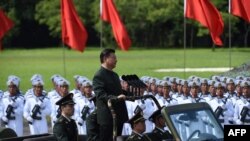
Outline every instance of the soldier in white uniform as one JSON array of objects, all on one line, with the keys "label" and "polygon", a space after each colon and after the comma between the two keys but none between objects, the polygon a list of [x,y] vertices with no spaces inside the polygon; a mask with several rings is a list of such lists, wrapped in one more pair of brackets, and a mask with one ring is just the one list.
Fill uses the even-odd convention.
[{"label": "soldier in white uniform", "polygon": [[1,89],[0,91],[0,100],[1,100],[3,95],[3,91]]},{"label": "soldier in white uniform", "polygon": [[23,110],[24,98],[22,94],[20,93],[19,88],[19,79],[17,79],[13,77],[10,77],[7,82],[8,90],[3,95],[2,99],[0,103],[2,104],[2,110],[3,110],[0,114],[1,119],[3,122],[5,126],[5,127],[13,129],[17,134],[18,136],[22,136],[23,134],[23,116],[22,118]]},{"label": "soldier in white uniform", "polygon": [[182,81],[186,81],[183,79],[177,79],[177,87],[178,95],[175,97],[178,97],[182,95],[183,91],[182,90],[182,85],[183,87],[182,82]]},{"label": "soldier in white uniform", "polygon": [[86,119],[90,113],[94,111],[95,107],[95,105],[93,101],[90,99],[93,97],[92,94],[92,82],[90,81],[86,81],[82,83],[80,88],[82,92],[83,91],[81,94],[81,96],[76,99],[75,100],[75,106],[74,117],[76,121],[78,129],[78,133],[86,135]]},{"label": "soldier in white uniform", "polygon": [[144,132],[148,133],[151,132],[154,128],[154,124],[150,121],[148,119],[151,114],[152,116],[152,114],[157,108],[154,102],[150,99],[138,99],[140,100],[135,100],[133,103],[133,110],[134,114],[138,114],[137,113],[142,111],[143,113],[143,117],[147,120],[145,121],[146,125],[146,131]]},{"label": "soldier in white uniform", "polygon": [[52,76],[51,79],[53,87],[54,88],[50,91],[49,91],[47,96],[50,100],[52,96],[59,95],[58,92],[59,86],[57,85],[57,81],[61,80],[63,78],[58,74],[56,74]]},{"label": "soldier in white uniform", "polygon": [[171,79],[170,77],[171,88],[170,95],[172,98],[176,98],[178,94],[177,83],[177,79],[179,78],[173,77]]},{"label": "soldier in white uniform", "polygon": [[[2,99],[3,93],[1,89],[0,92],[0,115],[3,115],[3,106]],[[2,120],[0,118],[0,127],[2,127]]]},{"label": "soldier in white uniform", "polygon": [[217,97],[216,92],[216,90],[214,86],[217,81],[213,80],[209,80],[208,82],[209,86],[209,92],[211,96],[211,100]]},{"label": "soldier in white uniform", "polygon": [[151,95],[156,96],[157,92],[157,88],[156,83],[157,79],[152,77],[152,78],[149,79],[149,85],[150,89],[149,94]]},{"label": "soldier in white uniform", "polygon": [[[133,117],[136,112],[141,112],[139,111],[135,111],[137,105],[141,108],[139,109],[138,108],[137,106],[137,110],[139,110],[144,110],[142,109],[146,107],[142,104],[140,105],[137,104],[140,103],[141,103],[141,100],[131,101],[126,100],[125,102],[128,113],[128,115],[129,119]],[[125,122],[123,126],[122,135],[131,135],[132,131],[131,125],[130,124]],[[122,86],[123,90],[128,91],[128,87],[127,82],[122,80],[123,82],[122,81]],[[141,88],[140,91],[139,96],[143,96],[145,89],[146,88]]]},{"label": "soldier in white uniform", "polygon": [[188,85],[190,88],[190,94],[191,98],[186,99],[181,102],[183,103],[194,103],[205,102],[205,100],[199,97],[198,96],[198,90],[200,85],[199,83],[195,81],[192,81],[188,83]]},{"label": "soldier in white uniform", "polygon": [[[32,84],[33,82],[34,81],[40,80],[43,81],[42,75],[40,74],[34,74],[31,78],[30,80]],[[33,89],[34,89],[32,85],[32,88],[28,89],[25,94],[24,96],[26,101],[29,96],[30,98],[30,95],[34,95],[34,93]],[[46,91],[43,92],[46,93]]]},{"label": "soldier in white uniform", "polygon": [[182,104],[186,102],[185,101],[188,99],[191,99],[190,92],[190,87],[188,85],[189,81],[185,80],[184,80],[181,82],[182,86],[182,92],[183,92],[180,96],[180,93],[176,98],[178,102],[178,104]]},{"label": "soldier in white uniform", "polygon": [[39,80],[33,81],[32,86],[33,84],[33,89],[34,95],[29,95],[25,104],[24,109],[23,115],[26,120],[28,121],[31,135],[39,134],[48,133],[47,116],[49,116],[51,112],[51,107],[49,99],[43,91],[44,82],[43,81],[38,79]]},{"label": "soldier in white uniform", "polygon": [[232,100],[234,107],[237,99],[237,95],[235,91],[235,81],[234,83],[235,80],[231,78],[228,78],[226,82],[226,86],[227,92],[225,93],[225,97],[231,100],[231,102]]},{"label": "soldier in white uniform", "polygon": [[59,105],[54,104],[63,97],[69,94],[69,86],[70,84],[66,79],[62,78],[58,80],[57,81],[58,91],[58,95],[54,95],[50,98],[51,108],[51,122],[52,126],[51,126],[53,129],[53,126],[57,119],[58,118],[60,117],[60,112],[61,114],[59,107]]},{"label": "soldier in white uniform", "polygon": [[91,81],[89,79],[84,76],[77,76],[79,77],[75,76],[76,77],[77,77],[75,81],[75,85],[76,85],[75,89],[71,90],[70,93],[73,93],[73,99],[74,101],[80,97],[81,97],[82,94],[80,94],[84,92],[80,90],[83,83],[87,81]]},{"label": "soldier in white uniform", "polygon": [[197,95],[200,95],[200,98],[202,98],[207,102],[211,100],[211,96],[209,92],[209,90],[208,79],[201,79],[201,87],[200,85],[201,89],[201,92]]},{"label": "soldier in white uniform", "polygon": [[163,106],[175,105],[178,104],[178,101],[170,96],[170,92],[171,84],[169,82],[165,81],[162,82],[164,82],[163,85],[163,99],[160,99],[159,102],[160,105]]},{"label": "soldier in white uniform", "polygon": [[163,81],[162,80],[158,80],[156,81],[157,91],[157,95],[156,93],[155,97],[158,101],[163,98]]},{"label": "soldier in white uniform", "polygon": [[242,89],[241,84],[242,80],[235,80],[235,89],[236,95],[237,99],[236,97],[237,100],[241,98],[242,96]]},{"label": "soldier in white uniform", "polygon": [[242,81],[241,86],[243,90],[243,97],[242,97],[236,101],[235,108],[234,116],[234,120],[236,124],[246,125],[250,125],[250,82],[248,81]]},{"label": "soldier in white uniform", "polygon": [[224,94],[225,84],[221,82],[217,82],[215,83],[216,93],[217,97],[210,101],[209,103],[211,107],[215,113],[215,114],[219,120],[223,127],[226,124],[232,124],[233,122],[234,109],[233,104],[231,100],[224,97]]}]

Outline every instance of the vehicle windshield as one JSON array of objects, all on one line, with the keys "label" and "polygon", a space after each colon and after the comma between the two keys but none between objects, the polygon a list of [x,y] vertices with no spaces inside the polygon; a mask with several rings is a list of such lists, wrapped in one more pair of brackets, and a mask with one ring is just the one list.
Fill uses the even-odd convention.
[{"label": "vehicle windshield", "polygon": [[196,110],[198,111],[191,110],[174,113],[170,114],[170,118],[180,137],[182,141],[192,141],[211,140],[223,140],[224,136],[224,135],[223,131],[213,115],[210,110],[206,109],[202,110]]}]

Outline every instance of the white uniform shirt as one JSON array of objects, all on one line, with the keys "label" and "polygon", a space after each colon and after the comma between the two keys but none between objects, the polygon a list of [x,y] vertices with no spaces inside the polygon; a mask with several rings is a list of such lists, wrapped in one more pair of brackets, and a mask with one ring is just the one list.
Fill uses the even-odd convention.
[{"label": "white uniform shirt", "polygon": [[[242,98],[237,100],[235,105],[234,116],[234,120],[236,124],[245,125],[250,125],[250,99],[248,100],[242,97]],[[243,107],[245,107],[249,109],[247,114],[246,115],[244,122],[240,120],[241,118],[241,114]]]},{"label": "white uniform shirt", "polygon": [[54,93],[54,95],[52,95],[50,99],[51,111],[51,116],[50,114],[51,118],[51,126],[53,129],[54,124],[57,120],[57,117],[58,119],[61,113],[59,112],[60,110],[59,109],[59,105],[56,105],[55,103],[62,98],[59,94]]},{"label": "white uniform shirt", "polygon": [[210,105],[214,112],[215,112],[218,107],[221,106],[223,110],[222,116],[221,114],[219,117],[219,121],[221,122],[222,126],[225,126],[223,125],[228,124],[233,121],[234,109],[233,104],[231,100],[224,97],[225,98],[219,98],[217,97],[213,99],[208,103]]},{"label": "white uniform shirt", "polygon": [[175,99],[173,98],[169,98],[165,99],[167,98],[163,98],[159,100],[159,103],[162,107],[163,106],[177,105],[178,103],[179,102]]},{"label": "white uniform shirt", "polygon": [[[24,107],[24,111],[23,115],[30,124],[29,123],[30,133],[32,135],[39,134],[48,133],[48,128],[47,121],[46,117],[50,115],[51,111],[51,107],[50,102],[48,98],[49,97],[43,96],[38,97],[34,95],[29,95],[31,96],[27,97],[27,100]],[[33,111],[33,109],[37,104],[40,108],[39,112],[37,114],[36,112],[36,117],[41,117],[41,120],[36,119],[32,118],[32,114],[35,114],[31,111]]]},{"label": "white uniform shirt", "polygon": [[82,117],[82,112],[84,107],[88,107],[86,116],[85,118],[89,116],[90,113],[94,111],[95,107],[94,102],[89,100],[89,99],[82,95],[80,96],[76,99],[75,98],[75,103],[76,103],[74,107],[75,109],[74,114],[74,118],[76,121],[78,129],[78,133],[81,134],[87,135],[85,134],[87,134],[86,129],[86,118],[85,121]]},{"label": "white uniform shirt", "polygon": [[[4,119],[7,121],[5,127],[11,128],[12,129],[16,132],[18,136],[23,136],[23,113],[24,101],[24,97],[20,94],[19,94],[15,96],[10,96],[8,91],[7,90],[4,94],[4,97],[3,95],[1,103],[2,105],[2,113],[1,111],[0,116],[4,122]],[[6,110],[10,104],[11,105],[14,107],[14,111],[10,114],[10,117],[14,117],[16,119],[8,119],[7,115]],[[8,120],[6,120],[7,117]]]}]

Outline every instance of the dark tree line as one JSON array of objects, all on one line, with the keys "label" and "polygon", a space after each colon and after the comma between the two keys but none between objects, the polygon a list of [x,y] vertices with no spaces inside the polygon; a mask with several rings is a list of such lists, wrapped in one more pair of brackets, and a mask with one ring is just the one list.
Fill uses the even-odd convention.
[{"label": "dark tree line", "polygon": [[[152,48],[156,47],[169,48],[177,47],[182,48],[183,46],[184,25],[183,6],[183,0],[114,0],[122,20],[125,25],[132,40],[132,46],[143,47],[148,47]],[[0,6],[16,24],[4,39],[4,45],[11,47],[22,47],[29,48],[38,47],[59,46],[61,43],[60,1],[60,0],[0,0]],[[89,36],[87,46],[100,46],[100,37],[105,46],[111,45],[116,46],[116,43],[113,37],[111,28],[109,24],[103,23],[100,19],[100,0],[74,0],[75,6],[82,21],[88,32]],[[250,25],[243,20],[237,17],[228,14],[228,1],[212,0],[212,1],[221,13],[224,21],[224,34],[221,36],[225,47],[228,47],[229,37],[229,17],[231,20],[231,26],[232,46],[248,46],[250,41],[249,37]],[[187,19],[186,25],[187,29],[187,47],[211,47],[213,44],[208,30],[195,21]],[[100,36],[102,31],[102,39]]]}]

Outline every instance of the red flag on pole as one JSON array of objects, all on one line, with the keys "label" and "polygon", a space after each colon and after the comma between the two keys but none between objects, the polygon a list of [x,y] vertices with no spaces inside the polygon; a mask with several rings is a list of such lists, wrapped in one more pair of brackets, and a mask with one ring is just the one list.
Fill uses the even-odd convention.
[{"label": "red flag on pole", "polygon": [[101,0],[101,19],[107,22],[111,23],[114,36],[117,42],[119,47],[123,50],[128,50],[131,45],[131,41],[129,36],[127,32],[125,27],[121,21],[120,17],[115,6],[113,2],[113,0]]},{"label": "red flag on pole", "polygon": [[236,16],[238,16],[242,18],[249,23],[250,23],[250,0],[231,0],[231,13]]},{"label": "red flag on pole", "polygon": [[223,20],[218,10],[212,4],[209,0],[186,0],[185,7],[185,17],[192,19],[193,19],[199,22],[204,26],[208,28],[210,32],[210,34],[214,43],[215,44],[221,46],[223,45],[222,40],[221,42],[220,36],[223,32],[224,24]]},{"label": "red flag on pole", "polygon": [[2,50],[2,46],[1,42],[3,37],[4,37],[5,33],[9,31],[13,26],[14,24],[12,20],[7,17],[2,9],[0,9],[0,50]]},{"label": "red flag on pole", "polygon": [[84,51],[88,36],[87,32],[82,23],[78,15],[72,2],[72,0],[61,0],[61,14],[62,32],[62,41],[73,49],[83,52]]}]

